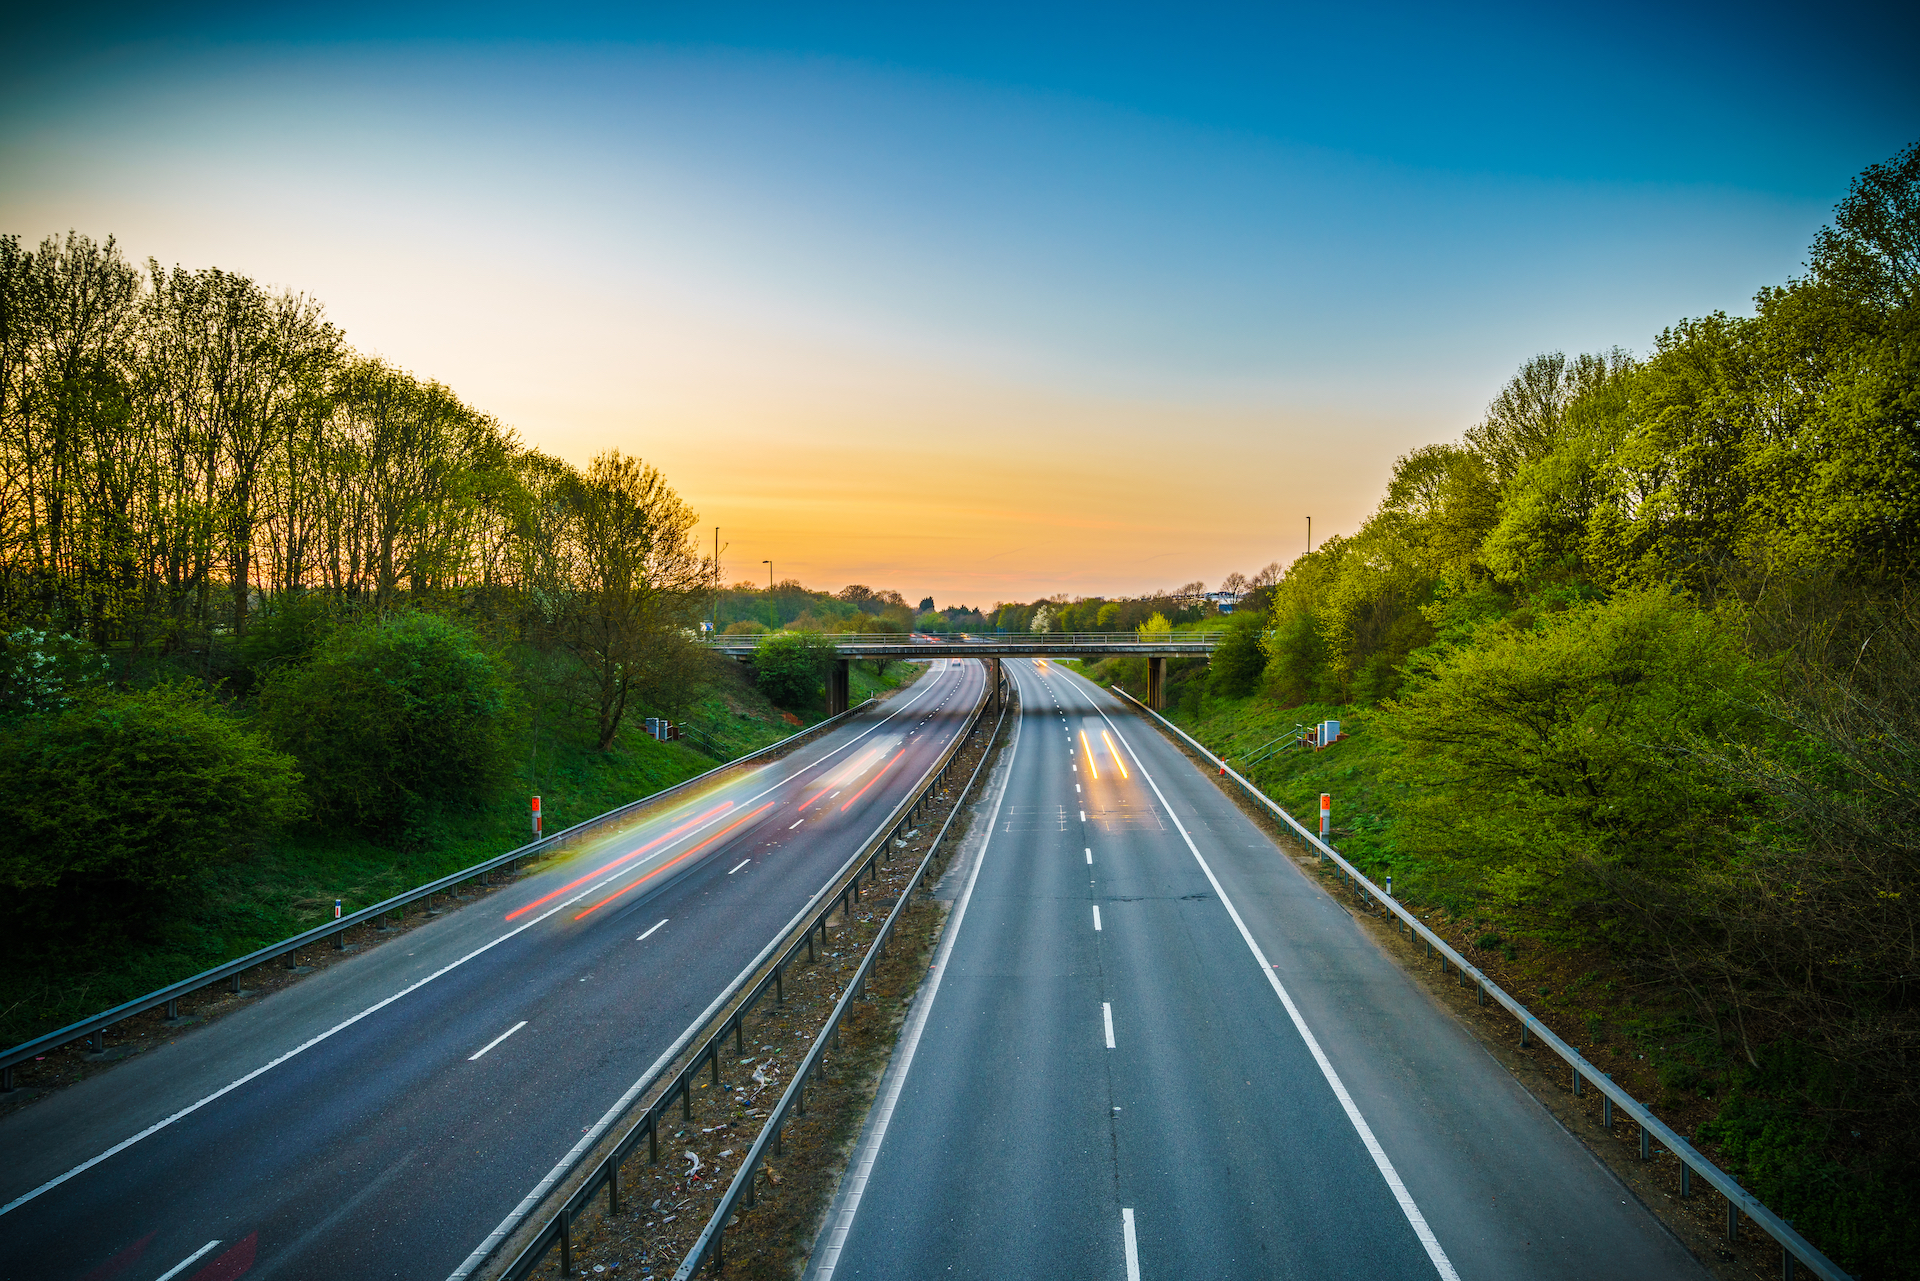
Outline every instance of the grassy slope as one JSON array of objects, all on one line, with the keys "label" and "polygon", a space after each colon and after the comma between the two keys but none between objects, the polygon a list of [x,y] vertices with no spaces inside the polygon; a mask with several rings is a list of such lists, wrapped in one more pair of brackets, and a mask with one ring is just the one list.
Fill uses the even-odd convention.
[{"label": "grassy slope", "polygon": [[[659,744],[644,732],[644,717],[632,717],[609,753],[596,752],[588,730],[577,724],[545,729],[509,791],[487,813],[463,815],[408,843],[355,833],[307,828],[288,833],[265,853],[210,875],[194,894],[158,904],[142,933],[49,938],[24,956],[16,952],[0,972],[0,1044],[15,1044],[304,930],[332,916],[335,897],[350,912],[529,841],[529,795],[541,794],[546,830],[551,833],[711,769],[717,760],[680,742]],[[773,707],[741,673],[726,672],[684,716],[733,757],[778,740],[823,717],[818,710],[796,719]],[[896,663],[883,683],[856,666],[853,684],[856,699],[910,682],[925,668]]]}]

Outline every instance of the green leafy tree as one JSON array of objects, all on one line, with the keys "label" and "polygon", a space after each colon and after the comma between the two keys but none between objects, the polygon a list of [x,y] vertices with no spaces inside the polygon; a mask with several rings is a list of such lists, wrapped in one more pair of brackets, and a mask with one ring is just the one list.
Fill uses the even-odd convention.
[{"label": "green leafy tree", "polygon": [[109,891],[135,885],[163,889],[180,886],[206,869],[244,856],[305,810],[295,763],[237,722],[199,688],[165,685],[135,693],[101,693],[54,714],[21,718],[0,739],[0,802],[10,816],[5,839],[0,842],[0,881],[16,890]]},{"label": "green leafy tree", "polygon": [[1757,707],[1771,680],[1766,669],[1747,656],[1741,635],[1725,619],[1663,589],[1648,589],[1550,615],[1535,632],[1497,621],[1483,625],[1472,644],[1448,651],[1423,670],[1375,725],[1397,749],[1402,777],[1414,788],[1401,848],[1446,872],[1454,886],[1513,908],[1535,909],[1569,933],[1630,931],[1638,919],[1622,887],[1641,877],[1684,877],[1695,863],[1727,851],[1749,801],[1700,760],[1699,747],[1751,742],[1766,725]]},{"label": "green leafy tree", "polygon": [[507,778],[511,740],[520,718],[519,698],[500,659],[486,649],[472,631],[442,616],[415,612],[385,621],[344,628],[327,637],[307,664],[274,673],[262,693],[262,715],[275,741],[300,761],[318,812],[362,827],[412,826],[446,808],[479,805],[493,798]]},{"label": "green leafy tree", "polygon": [[1212,657],[1210,683],[1215,694],[1227,697],[1245,697],[1259,688],[1269,658],[1263,646],[1264,616],[1257,613],[1235,612]]},{"label": "green leafy tree", "polygon": [[753,662],[757,686],[777,705],[791,709],[811,706],[818,698],[829,664],[836,658],[833,643],[813,633],[784,631],[767,636],[756,649]]}]

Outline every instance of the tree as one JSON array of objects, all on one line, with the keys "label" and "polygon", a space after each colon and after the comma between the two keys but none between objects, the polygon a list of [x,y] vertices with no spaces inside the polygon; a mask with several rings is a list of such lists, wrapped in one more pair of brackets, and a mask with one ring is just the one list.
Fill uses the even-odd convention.
[{"label": "tree", "polygon": [[260,701],[263,720],[276,743],[301,761],[318,813],[365,828],[414,827],[440,813],[489,801],[505,782],[513,739],[520,720],[520,700],[501,659],[487,650],[471,630],[443,616],[418,612],[334,630],[304,665],[281,668],[269,676]]},{"label": "tree", "polygon": [[782,631],[768,636],[756,648],[753,661],[757,685],[775,705],[793,709],[811,706],[818,696],[829,665],[836,658],[833,643],[813,633]]},{"label": "tree", "polygon": [[1765,730],[1757,705],[1772,678],[1749,656],[1730,622],[1662,588],[1631,592],[1549,616],[1535,632],[1497,620],[1483,625],[1474,644],[1450,650],[1425,666],[1376,722],[1415,792],[1400,847],[1491,902],[1528,908],[1571,935],[1594,930],[1621,939],[1641,925],[1628,898],[1614,892],[1625,878],[1684,876],[1689,865],[1725,852],[1752,799],[1724,788],[1695,748],[1752,741]]},{"label": "tree", "polygon": [[293,760],[270,749],[259,735],[247,731],[199,689],[171,684],[135,693],[100,693],[58,713],[22,718],[0,737],[0,802],[11,816],[6,839],[0,843],[0,882],[15,890],[86,890],[96,894],[136,885],[162,889],[180,886],[210,867],[245,856],[304,810]]},{"label": "tree", "polygon": [[1243,697],[1252,693],[1259,687],[1269,658],[1262,645],[1266,618],[1259,613],[1235,611],[1211,659],[1210,684],[1216,693],[1225,697]]},{"label": "tree", "polygon": [[1814,277],[1883,312],[1914,304],[1916,287],[1920,287],[1920,142],[1915,142],[1885,164],[1872,164],[1852,181],[1848,195],[1836,209],[1833,222],[1818,233],[1810,254]]},{"label": "tree", "polygon": [[690,535],[698,520],[655,468],[616,450],[599,455],[569,489],[570,527],[569,549],[571,598],[565,635],[585,675],[588,702],[595,714],[599,750],[610,749],[634,693],[649,690],[657,701],[671,698],[694,663],[690,630],[700,616],[713,569],[700,555]]}]

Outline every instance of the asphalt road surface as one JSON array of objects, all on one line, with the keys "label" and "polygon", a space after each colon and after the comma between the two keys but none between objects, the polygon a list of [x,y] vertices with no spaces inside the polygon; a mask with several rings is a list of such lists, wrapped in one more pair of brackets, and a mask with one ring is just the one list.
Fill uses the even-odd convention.
[{"label": "asphalt road surface", "polygon": [[12,1281],[206,1281],[447,1277],[836,872],[957,735],[984,685],[982,663],[941,658],[916,686],[785,756],[614,833],[521,882],[18,1112],[0,1122],[0,1276]]},{"label": "asphalt road surface", "polygon": [[1646,1210],[1184,756],[1109,694],[1051,664],[1013,663],[1024,712],[988,839],[962,888],[928,987],[917,1001],[811,1268],[816,1279],[1035,1277],[1197,1281],[1204,1278],[1694,1278],[1706,1273]]}]

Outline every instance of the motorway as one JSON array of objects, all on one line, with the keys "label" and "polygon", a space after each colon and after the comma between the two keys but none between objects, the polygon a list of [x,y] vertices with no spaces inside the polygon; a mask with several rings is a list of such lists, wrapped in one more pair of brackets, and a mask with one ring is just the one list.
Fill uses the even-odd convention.
[{"label": "motorway", "polygon": [[1145,1281],[1264,1277],[1523,1279],[1705,1277],[1689,1253],[1332,899],[1158,732],[1085,680],[1045,663],[1010,662],[1023,710],[991,807],[992,830],[967,872],[928,981],[914,1006],[809,1271],[812,1278],[1037,1277]]},{"label": "motorway", "polygon": [[18,1112],[0,1122],[0,1276],[10,1281],[211,1281],[447,1277],[812,898],[902,799],[958,732],[985,686],[982,663],[941,658],[917,684],[772,763],[734,774],[700,795],[606,833],[536,874]]}]

